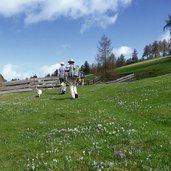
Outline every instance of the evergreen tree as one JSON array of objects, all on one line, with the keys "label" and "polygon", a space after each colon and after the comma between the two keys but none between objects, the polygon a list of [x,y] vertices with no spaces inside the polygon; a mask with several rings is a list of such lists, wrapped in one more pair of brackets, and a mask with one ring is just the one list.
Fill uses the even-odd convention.
[{"label": "evergreen tree", "polygon": [[56,69],[52,75],[53,76],[58,76],[58,69]]},{"label": "evergreen tree", "polygon": [[161,41],[158,42],[159,53],[160,57],[162,55],[163,47],[163,42]]},{"label": "evergreen tree", "polygon": [[171,55],[171,15],[167,16],[170,18],[167,20],[166,19],[166,23],[164,27],[163,28],[164,30],[168,29],[170,33],[170,38],[168,47],[169,49],[169,55]]},{"label": "evergreen tree", "polygon": [[109,61],[114,64],[116,64],[116,58],[114,53],[112,52],[109,58]]},{"label": "evergreen tree", "polygon": [[159,50],[159,46],[157,41],[154,41],[152,45],[152,52],[155,58],[159,57],[160,55]]},{"label": "evergreen tree", "polygon": [[93,63],[90,65],[90,73],[92,73],[96,75],[97,75],[97,65]]},{"label": "evergreen tree", "polygon": [[133,63],[132,60],[132,58],[129,58],[127,59],[125,64],[128,65]]},{"label": "evergreen tree", "polygon": [[119,67],[124,66],[126,62],[125,58],[123,54],[121,54],[120,57],[119,56],[116,62],[116,66]]},{"label": "evergreen tree", "polygon": [[5,82],[6,81],[2,75],[0,73],[0,82]]},{"label": "evergreen tree", "polygon": [[132,54],[132,63],[134,63],[138,62],[138,54],[136,49],[135,48]]},{"label": "evergreen tree", "polygon": [[164,39],[162,42],[162,56],[166,56],[169,51],[168,46],[168,42]]},{"label": "evergreen tree", "polygon": [[147,60],[148,59],[150,55],[150,48],[147,44],[144,48],[143,56],[142,56],[144,60],[145,56]]},{"label": "evergreen tree", "polygon": [[153,59],[154,58],[153,53],[153,48],[152,44],[147,45],[149,46],[149,55],[148,59]]},{"label": "evergreen tree", "polygon": [[44,77],[52,77],[50,76],[52,75],[48,74]]},{"label": "evergreen tree", "polygon": [[85,61],[83,70],[85,74],[86,75],[90,73],[90,66],[88,62],[89,61]]}]

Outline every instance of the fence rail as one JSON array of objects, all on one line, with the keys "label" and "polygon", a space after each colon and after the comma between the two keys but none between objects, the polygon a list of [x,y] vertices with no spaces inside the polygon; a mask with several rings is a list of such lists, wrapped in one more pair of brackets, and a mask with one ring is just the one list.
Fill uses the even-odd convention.
[{"label": "fence rail", "polygon": [[135,79],[135,74],[131,74],[127,75],[112,81],[105,82],[106,84],[115,83],[127,82],[132,80]]},{"label": "fence rail", "polygon": [[[44,78],[36,78],[25,80],[10,81],[6,82],[0,82],[0,95],[17,92],[22,92],[31,91],[37,87],[38,88],[52,88],[57,86],[58,87],[60,86],[60,82],[58,77],[48,77]],[[104,82],[102,82],[98,79],[100,78],[94,78],[96,79],[87,82],[86,85],[99,84],[104,84],[118,83],[130,81],[134,79],[135,77],[134,73],[129,75],[125,76],[112,81]]]},{"label": "fence rail", "polygon": [[0,95],[6,94],[9,93],[18,92],[31,91],[37,87],[40,88],[51,88],[56,86],[60,86],[60,83],[58,77],[48,77],[44,78],[36,78],[25,80],[20,80],[4,82],[0,82]]},{"label": "fence rail", "polygon": [[116,83],[127,82],[135,79],[135,74],[131,74],[124,76],[115,80],[104,82],[103,82],[97,77],[93,80],[88,81],[85,83],[86,85],[99,84],[107,84]]}]

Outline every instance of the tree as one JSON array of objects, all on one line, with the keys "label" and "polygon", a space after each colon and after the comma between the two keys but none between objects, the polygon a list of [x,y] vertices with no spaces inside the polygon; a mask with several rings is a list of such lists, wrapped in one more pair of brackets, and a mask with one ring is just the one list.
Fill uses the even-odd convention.
[{"label": "tree", "polygon": [[93,62],[90,66],[90,73],[97,74],[97,65],[94,63]]},{"label": "tree", "polygon": [[132,63],[134,63],[138,62],[138,54],[136,49],[135,48],[132,54]]},{"label": "tree", "polygon": [[159,45],[157,41],[154,41],[152,45],[152,52],[155,58],[159,57],[160,56],[159,49]]},{"label": "tree", "polygon": [[166,23],[164,27],[163,28],[164,30],[168,29],[170,33],[170,34],[169,47],[168,45],[169,49],[169,55],[171,55],[171,15],[167,16],[170,18],[167,20],[166,19]]},{"label": "tree", "polygon": [[86,75],[90,73],[90,66],[88,62],[89,61],[85,61],[83,70],[85,74]]},{"label": "tree", "polygon": [[58,69],[56,69],[52,75],[53,76],[58,76]]},{"label": "tree", "polygon": [[169,51],[168,46],[168,42],[164,39],[162,42],[162,51],[161,51],[163,56],[166,56],[168,51]]},{"label": "tree", "polygon": [[96,59],[98,63],[99,64],[106,67],[107,59],[111,55],[112,49],[110,46],[111,46],[111,42],[109,38],[105,35],[104,34],[99,42],[99,46],[97,46],[99,53],[98,52],[97,57]]},{"label": "tree", "polygon": [[36,74],[35,75],[30,77],[30,79],[37,78],[38,78]]},{"label": "tree", "polygon": [[97,64],[97,74],[101,77],[102,81],[105,81],[114,79],[116,76],[114,72],[115,65],[111,59],[114,57],[110,55],[112,54],[111,42],[110,39],[105,35],[104,34],[99,42],[99,45],[97,46],[98,50],[98,53],[96,58]]},{"label": "tree", "polygon": [[0,82],[5,82],[6,81],[2,75],[0,73]]},{"label": "tree", "polygon": [[109,57],[109,61],[114,64],[116,64],[116,58],[114,53],[112,52],[110,56]]},{"label": "tree", "polygon": [[150,51],[148,59],[153,59],[154,58],[153,53],[153,48],[152,44],[147,45],[149,46],[149,53]]},{"label": "tree", "polygon": [[132,64],[132,58],[129,58],[127,59],[125,64],[127,65]]},{"label": "tree", "polygon": [[125,58],[123,54],[121,54],[120,57],[119,56],[116,62],[116,66],[119,67],[124,66],[126,62]]},{"label": "tree", "polygon": [[168,42],[164,39],[163,41],[159,41],[158,43],[159,47],[160,56],[166,56],[168,52]]},{"label": "tree", "polygon": [[50,76],[52,75],[48,74],[44,77],[48,78],[46,77],[52,77]]},{"label": "tree", "polygon": [[148,59],[151,53],[150,46],[148,45],[146,45],[144,49],[143,56],[142,56],[144,60],[144,58],[145,56],[147,60]]}]

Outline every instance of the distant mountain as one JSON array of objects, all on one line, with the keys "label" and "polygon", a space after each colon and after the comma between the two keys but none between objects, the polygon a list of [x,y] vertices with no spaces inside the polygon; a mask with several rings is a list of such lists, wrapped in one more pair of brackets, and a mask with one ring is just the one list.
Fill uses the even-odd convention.
[{"label": "distant mountain", "polygon": [[6,81],[2,75],[0,73],[0,82],[5,82]]}]

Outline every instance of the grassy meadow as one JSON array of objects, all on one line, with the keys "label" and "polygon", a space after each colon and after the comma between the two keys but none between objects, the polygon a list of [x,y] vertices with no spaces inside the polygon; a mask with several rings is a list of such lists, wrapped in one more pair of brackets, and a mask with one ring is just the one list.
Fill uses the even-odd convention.
[{"label": "grassy meadow", "polygon": [[137,79],[147,78],[149,77],[153,77],[169,73],[171,73],[171,56],[167,56],[169,57],[162,57],[149,60],[147,60],[133,64],[124,66],[116,69],[117,72],[119,76],[126,75],[132,73],[134,73],[135,74]]},{"label": "grassy meadow", "polygon": [[71,100],[69,91],[64,95],[60,95],[57,88],[45,90],[40,98],[36,96],[36,92],[28,92],[11,94],[0,96],[0,170],[5,171],[21,171],[25,170],[48,171],[100,171],[104,170],[117,171],[143,171],[167,171],[171,170],[171,74],[166,75],[127,83],[113,84],[104,84],[78,87],[79,99]]}]

